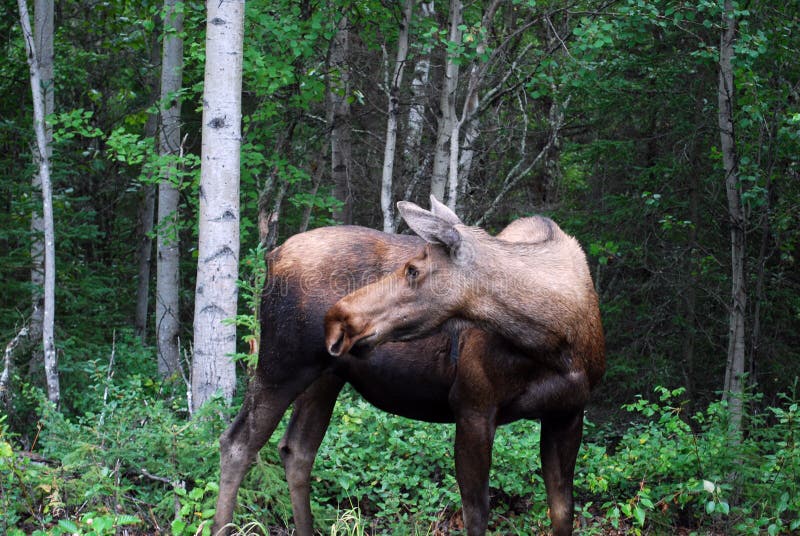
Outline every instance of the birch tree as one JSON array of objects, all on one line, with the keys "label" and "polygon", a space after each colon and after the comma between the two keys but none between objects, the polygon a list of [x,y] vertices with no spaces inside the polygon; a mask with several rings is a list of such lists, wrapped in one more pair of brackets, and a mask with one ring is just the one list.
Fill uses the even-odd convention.
[{"label": "birch tree", "polygon": [[[405,176],[410,178],[403,195],[403,200],[409,200],[426,169],[429,158],[421,155],[420,148],[425,120],[425,110],[428,94],[430,67],[431,63],[430,59],[431,47],[426,46],[418,54],[416,61],[412,80],[410,84],[411,102],[408,109],[403,147],[403,171]],[[420,2],[420,20],[434,17],[434,2],[424,2]],[[394,214],[393,229],[397,229],[400,221],[400,214]]]},{"label": "birch tree", "polygon": [[178,371],[180,355],[179,344],[179,249],[178,216],[179,192],[175,178],[176,158],[180,153],[180,100],[177,95],[182,85],[183,45],[181,34],[183,30],[183,2],[176,0],[164,0],[164,24],[161,77],[159,147],[159,153],[168,162],[161,171],[158,194],[157,276],[156,291],[156,333],[158,348],[158,370],[161,376],[169,376]]},{"label": "birch tree", "polygon": [[[50,163],[51,145],[48,141],[46,122],[47,90],[43,91],[44,81],[42,77],[39,46],[31,28],[27,4],[26,0],[18,0],[19,15],[29,68],[34,116],[34,127],[36,142],[34,157],[37,165],[38,181],[42,197],[42,221],[44,244],[43,250],[44,260],[42,336],[45,374],[49,401],[58,407],[60,403],[60,389],[54,337],[55,295],[55,244]],[[38,0],[36,5],[37,11],[41,6],[41,19],[37,18],[37,28],[41,32],[37,37],[42,46],[42,55],[49,57],[45,62],[49,64],[50,107],[52,107],[53,4],[51,0]],[[49,137],[51,142],[52,132]]]},{"label": "birch tree", "polygon": [[194,353],[191,383],[193,409],[197,409],[219,389],[228,401],[232,398],[235,386],[235,367],[231,358],[236,346],[236,324],[222,322],[236,315],[238,291],[237,285],[239,250],[239,192],[240,170],[242,63],[245,0],[212,0],[207,3],[207,26],[202,128],[198,263],[194,323]]},{"label": "birch tree", "polygon": [[431,194],[440,200],[444,200],[450,163],[450,152],[453,145],[452,139],[454,127],[456,123],[456,94],[458,85],[459,65],[456,50],[462,39],[462,19],[463,3],[459,0],[451,0],[449,10],[449,32],[448,37],[449,49],[447,54],[444,77],[440,95],[440,112],[431,181]]},{"label": "birch tree", "polygon": [[[54,52],[54,9],[53,0],[34,0],[34,15],[33,38],[38,57],[38,66],[43,103],[43,113],[45,118],[54,112],[53,60]],[[32,339],[39,339],[43,334],[44,311],[44,221],[40,210],[34,209],[31,215],[31,268],[32,308],[29,332]],[[52,157],[52,127],[45,123],[45,150],[48,158]],[[37,367],[43,364],[42,346],[36,344],[34,348],[31,365]],[[33,193],[42,192],[40,172],[33,173],[31,184]]]},{"label": "birch tree", "polygon": [[731,430],[736,436],[741,431],[742,411],[743,376],[745,369],[745,317],[746,297],[744,264],[745,254],[745,216],[740,187],[737,147],[734,126],[734,107],[735,91],[732,61],[734,54],[737,22],[732,0],[725,0],[723,10],[723,30],[720,42],[718,81],[718,120],[730,229],[731,251],[731,301],[729,313],[729,332],[727,358],[724,385],[724,397],[728,400],[731,418]]},{"label": "birch tree", "polygon": [[409,32],[414,0],[406,0],[402,14],[402,20],[400,25],[395,63],[391,79],[386,82],[386,90],[388,98],[387,125],[381,187],[381,206],[383,218],[383,231],[392,234],[395,230],[392,189],[398,127],[399,107],[399,93],[409,48]]}]

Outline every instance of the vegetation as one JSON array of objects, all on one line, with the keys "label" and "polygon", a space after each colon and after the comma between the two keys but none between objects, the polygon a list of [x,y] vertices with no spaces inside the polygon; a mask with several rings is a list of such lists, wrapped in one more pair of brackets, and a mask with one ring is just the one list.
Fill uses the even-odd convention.
[{"label": "vegetation", "polygon": [[[456,32],[447,27],[453,13],[446,3],[412,2],[410,23],[402,26],[403,2],[249,0],[245,16],[239,240],[241,247],[239,314],[225,321],[239,327],[236,369],[239,397],[258,342],[257,305],[265,252],[298,231],[341,222],[387,228],[394,217],[380,195],[426,203],[431,188],[441,189],[463,219],[495,232],[514,218],[540,212],[550,216],[585,245],[600,296],[609,358],[607,374],[590,410],[575,481],[581,533],[789,534],[800,530],[800,454],[797,442],[800,359],[800,163],[800,4],[791,1],[653,0],[466,2]],[[33,108],[25,48],[16,6],[0,4],[4,59],[0,67],[0,345],[5,350],[0,395],[0,534],[207,534],[219,477],[217,439],[241,401],[215,397],[194,412],[190,391],[194,311],[206,14],[203,2],[179,1],[183,30],[166,25],[163,2],[57,0],[55,4],[52,131],[50,166],[56,254],[55,335],[61,403],[49,403],[41,336],[34,331],[39,280],[32,276],[42,232],[31,224],[43,205],[35,177]],[[462,529],[452,458],[453,427],[408,421],[380,412],[348,390],[341,397],[312,474],[315,518],[320,531],[333,534],[456,534]],[[531,534],[548,530],[545,496],[539,471],[537,422],[520,422],[501,428],[495,443],[490,529],[496,534]],[[179,371],[159,372],[155,297],[145,291],[146,327],[137,325],[137,282],[156,278],[138,244],[162,235],[179,242]],[[242,533],[278,533],[291,525],[291,508],[277,453],[278,429],[242,488],[236,523]],[[178,218],[151,230],[145,225],[146,201],[165,170],[179,197]],[[181,89],[162,97],[159,85],[164,34],[179,31],[184,46]],[[159,155],[154,119],[166,100],[180,103],[180,148]],[[397,114],[392,171],[384,168],[387,116]],[[395,62],[401,40],[408,39],[407,68],[400,84]],[[458,77],[453,103],[442,97],[446,72]],[[723,36],[732,26],[731,63],[722,62]],[[719,114],[730,101],[730,129]]]}]

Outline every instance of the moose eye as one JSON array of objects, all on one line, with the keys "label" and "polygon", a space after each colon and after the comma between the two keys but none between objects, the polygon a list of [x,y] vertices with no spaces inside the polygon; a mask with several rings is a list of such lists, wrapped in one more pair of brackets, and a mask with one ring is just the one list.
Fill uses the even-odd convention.
[{"label": "moose eye", "polygon": [[419,271],[416,267],[412,265],[408,265],[406,268],[406,277],[410,280],[414,280],[418,277],[419,273]]}]

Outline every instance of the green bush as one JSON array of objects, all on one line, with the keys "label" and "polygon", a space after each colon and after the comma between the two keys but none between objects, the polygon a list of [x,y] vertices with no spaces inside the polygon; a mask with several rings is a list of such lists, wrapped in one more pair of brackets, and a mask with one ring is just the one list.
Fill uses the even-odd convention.
[{"label": "green bush", "polygon": [[[0,420],[0,531],[9,534],[114,534],[128,525],[141,532],[167,532],[175,535],[208,534],[218,488],[218,438],[232,414],[221,400],[214,400],[193,416],[188,416],[182,384],[156,382],[149,374],[154,355],[123,333],[115,344],[116,359],[99,358],[83,361],[84,387],[70,412],[56,412],[39,392],[40,431],[33,454],[23,454],[19,437],[10,432],[5,415]],[[641,397],[623,407],[630,417],[621,435],[619,421],[597,427],[588,422],[576,469],[576,506],[583,534],[601,534],[612,528],[629,533],[673,533],[680,530],[737,534],[786,534],[800,529],[800,450],[795,437],[800,414],[796,395],[783,395],[780,406],[757,410],[756,397],[746,400],[751,410],[743,437],[730,438],[726,405],[720,401],[688,416],[682,390],[657,387],[653,399]],[[460,504],[452,454],[454,426],[411,421],[377,410],[348,388],[341,395],[312,471],[312,507],[322,532],[418,535],[457,529]],[[491,534],[528,534],[548,531],[546,498],[539,462],[539,423],[521,420],[497,430],[490,481],[492,509]],[[245,532],[291,525],[291,505],[276,447],[285,426],[285,419],[250,471],[239,493],[239,507],[233,522]],[[108,347],[96,355],[111,355]]]}]

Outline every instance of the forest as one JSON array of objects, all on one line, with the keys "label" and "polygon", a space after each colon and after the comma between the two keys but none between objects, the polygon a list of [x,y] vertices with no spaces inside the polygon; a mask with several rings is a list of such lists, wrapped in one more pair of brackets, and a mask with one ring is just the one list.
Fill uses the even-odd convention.
[{"label": "forest", "polygon": [[[357,225],[392,233],[411,233],[394,206],[408,200],[427,208],[432,194],[467,223],[495,235],[516,218],[543,214],[579,240],[588,259],[605,331],[607,369],[584,415],[584,436],[575,471],[575,534],[796,534],[800,529],[800,196],[800,5],[795,0],[269,0],[140,0],[22,0],[0,4],[0,27],[5,59],[0,65],[0,369],[0,535],[210,534],[220,478],[219,438],[239,408],[258,353],[266,254],[294,235],[322,226]],[[454,426],[410,420],[379,411],[347,386],[340,395],[312,471],[311,505],[318,534],[447,536],[465,533],[453,458]],[[539,458],[540,423],[522,420],[497,429],[490,480],[489,534],[547,534],[551,527]],[[240,490],[233,523],[238,534],[293,534],[291,500],[277,447],[291,410],[255,461]],[[244,26],[241,53],[220,50],[222,22],[212,9],[240,9]],[[241,111],[204,119],[208,105],[234,92]]]}]

